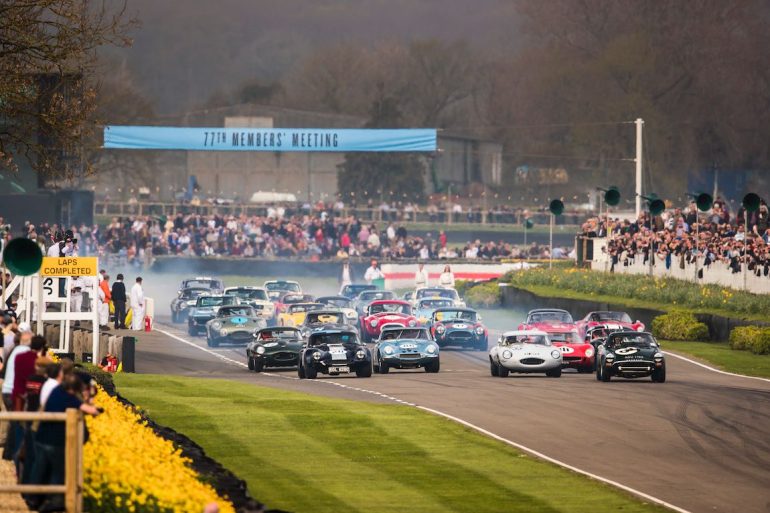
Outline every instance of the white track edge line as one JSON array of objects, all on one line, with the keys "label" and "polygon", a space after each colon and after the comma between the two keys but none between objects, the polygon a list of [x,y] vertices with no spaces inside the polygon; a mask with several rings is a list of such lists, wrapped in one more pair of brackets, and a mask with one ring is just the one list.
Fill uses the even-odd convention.
[{"label": "white track edge line", "polygon": [[[317,382],[355,391],[374,395],[403,405],[410,406],[447,419],[474,430],[486,436],[518,449],[540,459],[595,480],[617,488],[640,498],[680,513],[691,513],[690,511],[679,507],[641,491],[623,484],[584,470],[546,455],[519,443],[512,441],[469,422],[441,411],[399,399],[380,392],[355,387],[333,381],[317,381]],[[248,365],[215,352],[161,329],[155,330],[172,338],[229,362],[244,368]],[[300,378],[264,372],[260,374],[269,376],[295,380]],[[706,368],[710,368],[696,362],[691,362]],[[723,372],[716,369],[711,369],[719,372]]]},{"label": "white track edge line", "polygon": [[721,374],[736,377],[757,380],[766,382],[770,382],[770,379],[757,376],[744,375],[721,370],[699,362],[683,356],[677,353],[668,352],[664,346],[663,350],[664,354],[677,358],[710,371]]}]

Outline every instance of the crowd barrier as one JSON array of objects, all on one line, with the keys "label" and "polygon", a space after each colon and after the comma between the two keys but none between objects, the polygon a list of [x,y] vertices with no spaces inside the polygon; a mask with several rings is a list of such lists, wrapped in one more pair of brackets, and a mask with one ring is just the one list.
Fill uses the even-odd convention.
[{"label": "crowd barrier", "polygon": [[682,262],[679,257],[672,256],[669,267],[666,266],[665,260],[655,259],[654,264],[645,263],[641,255],[626,265],[621,261],[613,267],[609,257],[602,249],[607,246],[607,238],[584,239],[585,246],[592,245],[591,251],[584,251],[591,254],[592,258],[586,260],[593,270],[619,273],[648,275],[652,276],[673,278],[700,284],[713,284],[738,290],[744,290],[758,294],[770,294],[770,276],[756,276],[753,271],[746,269],[744,264],[740,272],[736,273],[730,268],[726,262],[718,261],[707,267],[703,266],[703,259],[699,257],[696,263]]},{"label": "crowd barrier", "polygon": [[[115,335],[108,332],[100,332],[97,356],[92,354],[92,330],[83,324],[79,326],[70,326],[70,351],[66,353],[60,353],[60,356],[66,356],[77,362],[100,363],[107,354],[115,356],[121,365],[121,370],[125,372],[135,372],[135,350],[136,338],[132,336]],[[56,352],[59,347],[61,324],[57,323],[44,323],[44,335],[50,348]]]}]

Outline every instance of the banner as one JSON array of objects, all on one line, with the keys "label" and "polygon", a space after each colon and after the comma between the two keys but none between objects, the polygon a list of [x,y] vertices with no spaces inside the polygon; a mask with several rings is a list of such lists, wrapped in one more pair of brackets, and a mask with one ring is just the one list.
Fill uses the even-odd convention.
[{"label": "banner", "polygon": [[104,148],[115,149],[230,151],[309,152],[431,152],[436,151],[437,130],[433,129],[299,129],[277,128],[223,128],[128,126],[111,125],[104,128]]}]

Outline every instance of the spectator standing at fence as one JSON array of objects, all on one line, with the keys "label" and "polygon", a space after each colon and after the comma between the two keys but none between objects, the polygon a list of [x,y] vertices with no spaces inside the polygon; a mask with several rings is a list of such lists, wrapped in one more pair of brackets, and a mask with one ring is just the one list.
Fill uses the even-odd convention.
[{"label": "spectator standing at fence", "polygon": [[142,278],[137,276],[136,281],[131,290],[130,299],[130,304],[132,311],[132,315],[131,330],[142,330],[144,321],[145,303],[144,293],[142,287]]},{"label": "spectator standing at fence", "polygon": [[112,303],[113,301],[115,319],[114,324],[115,329],[126,329],[125,321],[126,313],[126,305],[127,299],[125,285],[123,282],[123,275],[118,273],[116,282],[113,283],[111,291]]},{"label": "spectator standing at fence", "polygon": [[415,288],[428,287],[429,277],[428,271],[424,269],[424,265],[422,262],[418,264],[418,269],[415,274]]},{"label": "spectator standing at fence", "polygon": [[445,288],[455,288],[455,279],[453,274],[449,265],[445,265],[444,269],[439,278],[439,286]]}]

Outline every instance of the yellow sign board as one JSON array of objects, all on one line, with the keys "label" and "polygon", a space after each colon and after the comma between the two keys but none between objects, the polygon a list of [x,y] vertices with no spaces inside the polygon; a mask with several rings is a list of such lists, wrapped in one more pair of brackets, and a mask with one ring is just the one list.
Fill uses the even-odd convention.
[{"label": "yellow sign board", "polygon": [[97,257],[44,257],[40,270],[41,276],[67,277],[65,276],[97,276],[98,271]]}]

